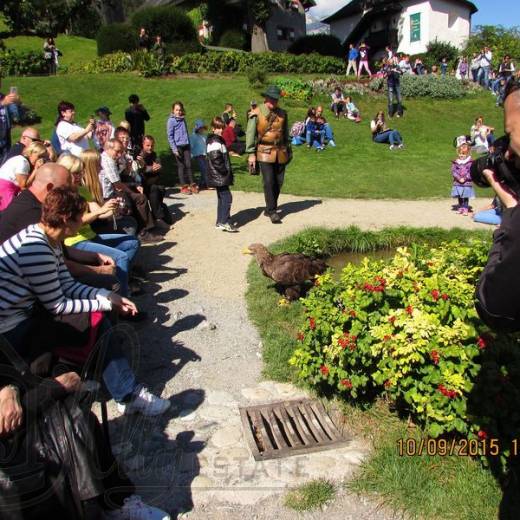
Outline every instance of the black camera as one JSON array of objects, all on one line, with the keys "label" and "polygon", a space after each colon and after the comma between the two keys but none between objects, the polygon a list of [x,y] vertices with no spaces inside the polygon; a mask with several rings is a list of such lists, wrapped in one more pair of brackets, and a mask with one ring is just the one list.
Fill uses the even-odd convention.
[{"label": "black camera", "polygon": [[520,171],[515,166],[513,161],[506,159],[505,154],[509,147],[509,139],[506,135],[494,141],[493,146],[495,150],[474,161],[471,167],[471,176],[474,183],[480,187],[490,187],[489,183],[483,173],[484,169],[489,169],[493,171],[498,182],[506,186],[515,193],[520,195]]}]

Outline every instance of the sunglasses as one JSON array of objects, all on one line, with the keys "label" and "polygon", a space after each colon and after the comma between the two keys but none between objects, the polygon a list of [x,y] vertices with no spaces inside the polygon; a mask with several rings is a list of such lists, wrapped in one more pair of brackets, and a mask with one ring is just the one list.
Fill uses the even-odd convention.
[{"label": "sunglasses", "polygon": [[33,138],[29,136],[23,135],[20,137],[29,139],[33,142],[36,142],[43,143],[43,140],[39,138]]}]

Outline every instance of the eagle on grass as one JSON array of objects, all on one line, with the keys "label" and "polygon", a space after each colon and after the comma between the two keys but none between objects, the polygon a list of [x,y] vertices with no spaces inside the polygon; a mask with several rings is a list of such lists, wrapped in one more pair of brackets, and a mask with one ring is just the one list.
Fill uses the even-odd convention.
[{"label": "eagle on grass", "polygon": [[250,254],[254,256],[261,270],[265,276],[273,280],[278,287],[282,290],[287,300],[292,301],[298,299],[302,294],[305,284],[314,279],[316,275],[322,274],[327,268],[326,264],[323,260],[314,258],[300,253],[283,253],[276,255],[271,254],[263,244],[255,243],[244,250],[244,254]]}]

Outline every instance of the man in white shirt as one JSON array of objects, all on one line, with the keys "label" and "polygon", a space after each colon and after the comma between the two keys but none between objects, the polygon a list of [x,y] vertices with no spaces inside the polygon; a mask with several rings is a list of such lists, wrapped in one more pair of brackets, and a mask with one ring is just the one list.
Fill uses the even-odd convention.
[{"label": "man in white shirt", "polygon": [[492,53],[489,47],[484,47],[480,55],[480,68],[478,74],[478,81],[484,88],[489,88],[489,74],[491,69],[492,61]]}]

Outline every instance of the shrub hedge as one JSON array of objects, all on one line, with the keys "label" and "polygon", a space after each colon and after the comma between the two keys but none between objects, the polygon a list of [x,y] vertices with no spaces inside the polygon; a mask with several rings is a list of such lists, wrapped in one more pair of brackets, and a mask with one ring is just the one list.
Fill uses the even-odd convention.
[{"label": "shrub hedge", "polygon": [[296,56],[285,53],[278,53],[270,52],[257,54],[231,51],[222,52],[210,51],[206,53],[191,53],[180,56],[167,55],[163,65],[156,63],[141,50],[129,53],[120,52],[104,56],[89,64],[72,69],[73,71],[91,73],[137,71],[146,76],[174,73],[223,73],[236,72],[247,73],[254,68],[264,70],[268,73],[306,73],[339,74],[344,73],[344,63],[337,58],[320,56],[316,54]]},{"label": "shrub hedge", "polygon": [[[450,76],[443,77],[430,75],[424,75],[418,76],[406,74],[401,77],[401,92],[404,97],[426,97],[438,99],[451,99],[462,98],[472,91],[472,86],[459,80],[454,77]],[[370,82],[369,87],[376,92],[383,92],[386,88],[386,81],[382,78],[375,78]]]},{"label": "shrub hedge", "polygon": [[34,75],[47,74],[48,68],[43,56],[42,52],[29,51],[27,52],[19,52],[12,49],[0,49],[0,74],[5,76],[30,75]]},{"label": "shrub hedge", "polygon": [[131,20],[134,32],[137,34],[139,28],[144,27],[152,38],[157,35],[161,35],[165,43],[177,41],[197,41],[197,33],[193,22],[186,12],[186,11],[177,7],[165,5],[156,7],[147,7],[140,9],[134,13]]},{"label": "shrub hedge", "polygon": [[227,30],[221,35],[219,42],[219,46],[224,48],[228,48],[245,50],[247,45],[247,34],[242,31],[234,30]]},{"label": "shrub hedge", "polygon": [[135,28],[128,24],[122,23],[116,23],[103,26],[98,30],[96,37],[98,56],[101,56],[120,51],[130,52],[138,48],[138,36]]},{"label": "shrub hedge", "polygon": [[352,400],[364,401],[385,394],[418,424],[423,425],[432,438],[447,433],[466,435],[477,432],[481,427],[472,425],[467,413],[467,401],[480,368],[480,351],[486,349],[485,328],[478,318],[473,303],[474,286],[487,259],[488,242],[475,240],[465,244],[454,242],[433,249],[426,247],[400,248],[390,262],[365,260],[361,265],[348,264],[343,270],[339,281],[334,280],[330,272],[318,277],[313,288],[303,302],[307,317],[298,335],[300,343],[290,362],[298,369],[298,377],[326,392],[334,392]]}]

